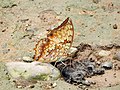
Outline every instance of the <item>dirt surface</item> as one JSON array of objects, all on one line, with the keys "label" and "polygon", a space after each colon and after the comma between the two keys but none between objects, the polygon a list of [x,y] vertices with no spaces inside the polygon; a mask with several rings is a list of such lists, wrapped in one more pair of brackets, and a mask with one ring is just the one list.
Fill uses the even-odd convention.
[{"label": "dirt surface", "polygon": [[[112,44],[116,45],[120,45],[120,0],[66,0],[49,0],[51,1],[45,0],[0,0],[0,62],[0,86],[1,90],[15,90],[19,89],[15,87],[15,84],[9,77],[6,73],[4,69],[4,62],[13,61],[17,61],[22,59],[22,57],[26,56],[33,57],[34,53],[33,49],[38,40],[46,36],[46,34],[47,30],[51,29],[57,26],[68,17],[72,19],[75,31],[73,46],[78,46],[81,42],[89,44],[93,46],[98,45],[103,45],[101,46]],[[93,78],[88,78],[88,80],[93,80],[97,83],[96,84],[93,88],[103,87],[109,86],[104,90],[113,90],[119,90],[120,86],[118,85],[119,83],[120,83],[119,76],[120,75],[119,71],[113,70],[109,70],[103,75],[97,76],[91,77]],[[51,89],[54,90],[77,90],[81,89],[74,85],[69,84],[60,79],[61,80],[50,82],[49,83],[57,83],[57,87]],[[32,88],[30,89],[38,90],[44,90],[49,89],[49,84],[48,84],[48,88],[45,88],[45,84],[49,82],[40,82],[42,83],[37,83],[34,88]],[[108,61],[109,59],[115,64],[116,62],[119,66],[120,62],[118,61],[114,61],[112,58],[115,52],[120,50],[111,49],[112,55],[107,58],[103,58],[103,61],[107,59]],[[81,59],[85,58],[85,53],[83,53],[81,57]],[[117,85],[119,86],[114,87],[112,87],[116,85]],[[30,88],[26,88],[29,90]],[[105,89],[103,88],[101,89],[103,90]],[[88,52],[90,51],[85,51]],[[24,87],[23,90],[25,89]]]}]

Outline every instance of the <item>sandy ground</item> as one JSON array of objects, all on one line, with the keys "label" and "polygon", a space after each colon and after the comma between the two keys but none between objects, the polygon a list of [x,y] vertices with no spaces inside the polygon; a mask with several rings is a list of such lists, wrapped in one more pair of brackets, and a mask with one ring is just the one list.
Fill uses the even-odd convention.
[{"label": "sandy ground", "polygon": [[[4,71],[4,66],[3,62],[10,61],[15,61],[20,60],[24,56],[28,56],[33,57],[34,53],[33,49],[38,40],[46,35],[46,30],[53,28],[57,26],[64,20],[68,17],[72,19],[74,26],[75,32],[73,46],[77,46],[78,45],[82,42],[87,43],[93,45],[103,45],[112,44],[114,43],[120,45],[120,0],[67,0],[49,0],[51,1],[45,0],[0,0],[0,62],[1,60],[0,67],[0,76],[0,84],[1,90],[17,90],[14,85],[9,79],[9,78]],[[53,88],[53,90],[80,90],[76,86],[72,85],[60,80],[57,81],[57,85],[58,84],[56,88]],[[43,84],[41,84],[32,89],[37,90],[43,90],[43,88],[39,87]],[[120,86],[116,86],[118,87],[112,87],[111,90],[118,90],[115,88],[120,88]],[[107,89],[110,90],[110,87]]]}]

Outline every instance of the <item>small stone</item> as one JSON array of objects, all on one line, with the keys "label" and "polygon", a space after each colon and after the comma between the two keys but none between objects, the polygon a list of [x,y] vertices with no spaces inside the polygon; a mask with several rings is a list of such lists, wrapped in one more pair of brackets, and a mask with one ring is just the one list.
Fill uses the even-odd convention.
[{"label": "small stone", "polygon": [[78,49],[74,47],[71,47],[68,52],[68,54],[73,55]]},{"label": "small stone", "polygon": [[111,87],[113,85],[109,84],[108,87]]},{"label": "small stone", "polygon": [[112,53],[109,51],[102,50],[99,52],[99,56],[105,57],[103,56],[108,56]]},{"label": "small stone", "polygon": [[95,85],[97,83],[94,81],[92,81],[91,84]]},{"label": "small stone", "polygon": [[48,88],[46,89],[51,89],[53,87],[49,85],[45,86]]},{"label": "small stone", "polygon": [[89,86],[90,86],[91,83],[87,80],[83,80],[85,81],[82,81],[82,84]]},{"label": "small stone", "polygon": [[95,55],[91,54],[88,58],[88,60],[93,61],[97,61],[97,57]]},{"label": "small stone", "polygon": [[17,88],[22,89],[22,86],[17,86]]},{"label": "small stone", "polygon": [[89,71],[93,71],[95,68],[95,66],[93,65],[88,65],[87,67]]},{"label": "small stone", "polygon": [[120,51],[118,52],[117,52],[113,58],[118,60],[119,62],[120,60]]},{"label": "small stone", "polygon": [[36,86],[32,85],[27,86],[30,88],[34,88]]},{"label": "small stone", "polygon": [[85,90],[87,86],[83,85],[80,87],[82,90]]},{"label": "small stone", "polygon": [[53,83],[52,86],[53,88],[57,86],[57,83]]},{"label": "small stone", "polygon": [[60,71],[55,67],[50,64],[46,63],[43,63],[35,61],[35,62],[30,63],[22,62],[10,62],[6,63],[6,67],[8,71],[8,72],[14,80],[14,78],[20,78],[30,80],[55,80],[59,78],[60,76]]},{"label": "small stone", "polygon": [[107,69],[112,69],[113,65],[113,63],[111,62],[107,62],[109,61],[103,63],[102,62],[101,67]]},{"label": "small stone", "polygon": [[25,56],[22,58],[24,62],[32,62],[34,60],[32,58],[28,56]]},{"label": "small stone", "polygon": [[30,19],[28,18],[26,18],[24,19],[19,20],[24,23]]},{"label": "small stone", "polygon": [[113,29],[117,29],[117,24],[114,24],[113,27]]},{"label": "small stone", "polygon": [[99,65],[102,63],[99,61],[97,61],[96,64]]}]

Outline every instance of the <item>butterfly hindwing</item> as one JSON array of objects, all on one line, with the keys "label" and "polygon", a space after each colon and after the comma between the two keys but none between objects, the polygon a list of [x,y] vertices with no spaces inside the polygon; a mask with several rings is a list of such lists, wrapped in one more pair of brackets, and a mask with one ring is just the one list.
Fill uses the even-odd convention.
[{"label": "butterfly hindwing", "polygon": [[39,61],[42,62],[53,62],[57,60],[57,59],[61,57],[65,54],[66,54],[69,49],[71,46],[73,41],[74,31],[73,25],[71,19],[69,18],[67,18],[61,25],[56,28],[52,29],[54,30],[49,30],[47,34],[47,37],[43,39],[42,39],[37,43],[35,48],[34,51],[35,49],[35,54],[34,59]]}]

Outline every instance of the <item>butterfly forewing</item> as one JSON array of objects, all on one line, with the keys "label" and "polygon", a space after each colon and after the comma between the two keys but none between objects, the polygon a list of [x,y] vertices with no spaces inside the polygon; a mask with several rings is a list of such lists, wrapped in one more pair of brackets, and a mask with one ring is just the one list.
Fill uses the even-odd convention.
[{"label": "butterfly forewing", "polygon": [[35,54],[34,59],[39,61],[42,62],[53,62],[57,60],[59,58],[65,55],[71,46],[73,41],[74,31],[73,25],[71,19],[69,18],[67,18],[61,25],[56,28],[52,29],[54,30],[49,30],[47,34],[47,37],[45,38],[40,40],[36,45],[36,46],[34,50],[35,50]]}]

